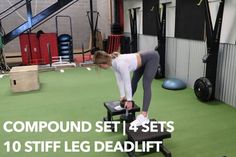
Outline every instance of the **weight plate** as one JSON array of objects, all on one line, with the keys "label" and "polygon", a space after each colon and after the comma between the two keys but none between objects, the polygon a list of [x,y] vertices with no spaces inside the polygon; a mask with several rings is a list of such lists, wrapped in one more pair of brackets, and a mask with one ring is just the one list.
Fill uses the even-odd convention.
[{"label": "weight plate", "polygon": [[209,101],[211,99],[212,95],[212,84],[207,78],[203,77],[202,77],[198,79],[197,79],[194,84],[194,90],[195,94],[199,100],[205,102],[205,101]]}]

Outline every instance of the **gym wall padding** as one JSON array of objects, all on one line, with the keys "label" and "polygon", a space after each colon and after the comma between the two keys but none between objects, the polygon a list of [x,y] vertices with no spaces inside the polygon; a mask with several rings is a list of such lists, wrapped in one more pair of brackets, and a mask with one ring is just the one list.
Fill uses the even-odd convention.
[{"label": "gym wall padding", "polygon": [[138,43],[139,49],[143,51],[147,51],[154,50],[157,45],[157,37],[153,36],[145,35],[139,35],[139,39]]},{"label": "gym wall padding", "polygon": [[189,81],[185,78],[188,78],[189,66],[185,66],[190,64],[189,61],[190,53],[189,55],[190,49],[190,45],[188,43],[190,42],[187,40],[183,40],[179,39],[181,40],[177,40],[176,51],[177,56],[176,57],[176,74],[177,78],[181,78],[181,80],[184,80],[185,82]]},{"label": "gym wall padding", "polygon": [[202,62],[202,58],[206,53],[206,46],[204,42],[202,41],[191,40],[181,39],[171,38],[167,38],[166,43],[166,77],[169,78],[177,78],[185,81],[189,87],[193,87],[194,81],[201,76],[203,76],[204,70],[204,65]]},{"label": "gym wall padding", "polygon": [[235,98],[236,92],[236,84],[235,86],[236,78],[236,52],[236,45],[228,44],[220,44],[220,47],[218,57],[218,64],[216,82],[216,98],[226,103],[231,105],[236,108],[236,96]]},{"label": "gym wall padding", "polygon": [[151,11],[153,7],[157,6],[158,5],[159,7],[159,0],[143,0],[143,34],[148,35],[154,35],[154,37],[157,33],[157,28],[155,12],[154,10],[152,11]]},{"label": "gym wall padding", "polygon": [[197,5],[198,1],[194,0],[176,0],[176,14],[175,33],[175,37],[178,38],[188,39],[197,40],[204,40],[204,17],[205,13],[204,11],[204,7],[203,3],[199,6]]},{"label": "gym wall padding", "polygon": [[166,50],[165,57],[166,55],[165,70],[165,74],[167,78],[176,78],[176,55],[177,57],[176,50],[176,40],[173,38],[167,38],[166,41]]}]

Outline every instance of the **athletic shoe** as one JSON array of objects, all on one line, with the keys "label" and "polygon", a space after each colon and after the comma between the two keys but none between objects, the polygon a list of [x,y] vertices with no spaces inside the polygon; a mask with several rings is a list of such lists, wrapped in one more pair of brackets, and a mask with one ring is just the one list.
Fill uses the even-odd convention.
[{"label": "athletic shoe", "polygon": [[151,121],[147,118],[149,117],[144,117],[143,114],[139,114],[141,115],[138,115],[134,121],[129,124],[132,126],[140,126],[146,124],[147,124]]}]

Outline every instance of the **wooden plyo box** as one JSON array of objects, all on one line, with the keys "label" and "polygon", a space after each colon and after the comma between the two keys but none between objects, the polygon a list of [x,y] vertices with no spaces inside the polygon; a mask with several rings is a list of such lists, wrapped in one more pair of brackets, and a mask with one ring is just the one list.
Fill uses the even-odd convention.
[{"label": "wooden plyo box", "polygon": [[38,65],[34,65],[30,66],[25,66],[13,67],[10,71],[10,82],[11,90],[14,92],[25,92],[29,91],[38,90],[40,87],[40,85],[38,73]]}]

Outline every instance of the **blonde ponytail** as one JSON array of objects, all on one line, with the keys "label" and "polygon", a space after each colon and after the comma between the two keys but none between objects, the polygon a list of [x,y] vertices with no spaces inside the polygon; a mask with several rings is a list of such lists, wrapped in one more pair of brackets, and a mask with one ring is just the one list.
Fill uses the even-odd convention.
[{"label": "blonde ponytail", "polygon": [[93,60],[94,64],[98,64],[96,65],[101,64],[110,64],[111,63],[111,59],[112,59],[111,55],[108,54],[104,51],[96,51],[93,57]]}]

